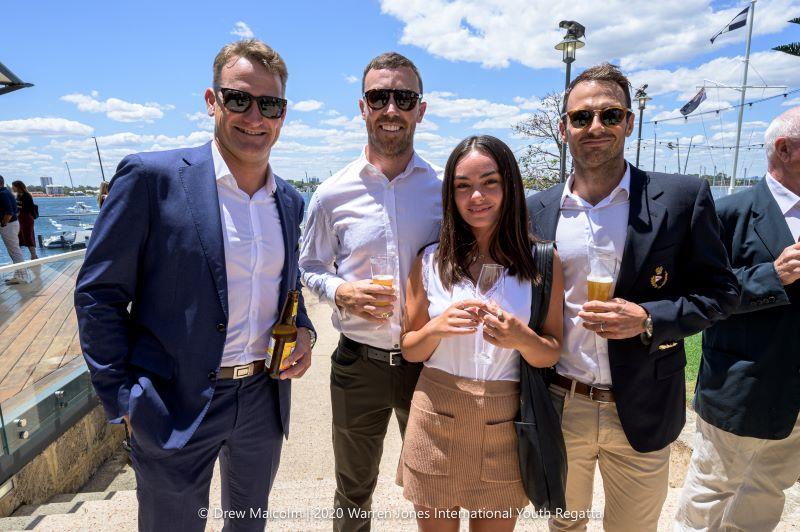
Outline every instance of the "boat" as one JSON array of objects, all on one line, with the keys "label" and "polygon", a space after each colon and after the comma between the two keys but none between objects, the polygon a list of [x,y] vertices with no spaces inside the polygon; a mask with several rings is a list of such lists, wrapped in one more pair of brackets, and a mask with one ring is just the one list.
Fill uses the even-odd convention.
[{"label": "boat", "polygon": [[75,205],[68,207],[66,210],[71,213],[80,214],[95,214],[99,213],[99,209],[94,209],[85,203],[81,201],[76,201]]},{"label": "boat", "polygon": [[85,248],[91,236],[93,225],[87,224],[81,224],[81,226],[72,231],[62,231],[59,233],[42,240],[41,246],[48,249],[80,249]]}]

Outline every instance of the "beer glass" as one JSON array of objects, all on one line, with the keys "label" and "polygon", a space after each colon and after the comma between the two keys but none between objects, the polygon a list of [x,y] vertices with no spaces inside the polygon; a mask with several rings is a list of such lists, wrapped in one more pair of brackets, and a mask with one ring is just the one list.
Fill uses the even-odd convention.
[{"label": "beer glass", "polygon": [[618,262],[615,253],[611,250],[600,248],[593,246],[588,246],[589,274],[587,278],[588,290],[587,301],[607,301],[611,298],[612,290],[618,266]]},{"label": "beer glass", "polygon": [[372,283],[382,285],[391,288],[393,287],[394,275],[394,261],[392,256],[388,255],[377,255],[370,258],[371,275]]},{"label": "beer glass", "polygon": [[[481,269],[477,283],[475,287],[475,294],[476,298],[488,303],[490,301],[500,305],[502,302],[504,287],[504,278],[505,268],[497,264],[484,264]],[[477,337],[476,374],[481,380],[485,380],[488,368],[493,359],[495,347],[483,339],[483,326],[481,323],[477,329]]]},{"label": "beer glass", "polygon": [[[392,288],[395,280],[395,256],[386,254],[388,255],[376,255],[370,257],[371,279],[372,283]],[[392,304],[385,304],[386,311],[384,317],[389,318],[389,313],[396,310]],[[384,323],[380,323],[377,328],[383,327]]]}]

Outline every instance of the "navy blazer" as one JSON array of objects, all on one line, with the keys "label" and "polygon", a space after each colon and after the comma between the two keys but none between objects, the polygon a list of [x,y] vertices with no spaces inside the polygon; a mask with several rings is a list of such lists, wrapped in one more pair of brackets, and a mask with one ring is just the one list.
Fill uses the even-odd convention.
[{"label": "navy blazer", "polygon": [[783,287],[772,264],[785,248],[794,242],[786,221],[764,180],[747,190],[721,199],[717,203],[717,210],[722,226],[722,239],[737,277],[742,287],[741,297],[733,315],[705,331],[703,338],[703,359],[699,374],[694,408],[704,420],[717,427],[737,435],[767,439],[782,439],[790,434],[800,411],[800,281]]},{"label": "navy blazer", "polygon": [[[648,345],[638,337],[622,340],[609,340],[609,360],[616,403],[622,427],[631,446],[641,453],[662,449],[676,439],[685,423],[685,353],[683,339],[702,330],[730,313],[738,300],[738,286],[719,238],[719,226],[708,182],[693,177],[645,172],[631,165],[630,199],[627,235],[614,296],[639,304],[649,312],[653,321],[653,339]],[[555,240],[564,183],[528,198],[528,207],[534,234],[548,240]]]},{"label": "navy blazer", "polygon": [[[221,220],[211,148],[209,143],[195,148],[131,155],[122,160],[111,183],[111,191],[99,214],[77,282],[75,301],[82,349],[91,374],[92,382],[110,420],[117,421],[127,412],[139,445],[153,455],[165,455],[183,447],[200,424],[213,396],[228,326],[228,296]],[[300,289],[298,239],[305,206],[301,195],[277,176],[275,197],[282,229],[285,254],[278,307],[282,305],[290,288]],[[288,435],[291,385],[289,380],[279,381],[279,412],[264,412],[264,417],[280,416],[284,433]],[[297,320],[298,326],[312,328],[301,296]]]}]

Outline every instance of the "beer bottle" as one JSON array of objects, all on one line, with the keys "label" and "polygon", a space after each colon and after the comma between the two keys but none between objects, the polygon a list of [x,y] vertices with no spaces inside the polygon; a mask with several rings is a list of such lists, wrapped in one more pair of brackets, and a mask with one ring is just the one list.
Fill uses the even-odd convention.
[{"label": "beer bottle", "polygon": [[284,305],[279,319],[273,327],[267,352],[268,358],[268,372],[271,378],[278,379],[285,359],[290,356],[296,344],[297,334],[296,319],[299,300],[299,290],[292,290],[288,292],[287,300]]}]

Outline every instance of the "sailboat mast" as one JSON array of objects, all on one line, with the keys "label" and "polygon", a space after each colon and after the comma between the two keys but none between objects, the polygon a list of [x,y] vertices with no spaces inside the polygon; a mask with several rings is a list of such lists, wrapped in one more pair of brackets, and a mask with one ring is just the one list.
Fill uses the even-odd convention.
[{"label": "sailboat mast", "polygon": [[736,140],[734,155],[733,172],[730,182],[728,192],[729,195],[733,193],[736,182],[740,143],[747,82],[751,44],[752,31],[754,22],[754,12],[756,0],[751,0],[751,5],[748,14],[748,34],[746,44],[746,51],[744,63],[744,69],[738,113],[738,118]]}]

